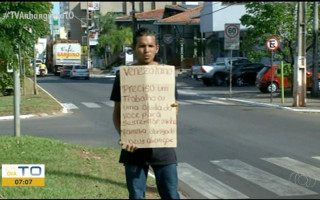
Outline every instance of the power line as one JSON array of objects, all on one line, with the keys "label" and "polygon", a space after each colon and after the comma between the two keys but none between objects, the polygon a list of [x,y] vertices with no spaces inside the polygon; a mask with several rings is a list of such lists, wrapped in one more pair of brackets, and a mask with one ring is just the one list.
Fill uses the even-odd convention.
[{"label": "power line", "polygon": [[[239,4],[237,3],[233,3],[229,5],[219,9],[212,12],[207,13],[203,15],[200,15],[200,17],[201,17],[215,13],[225,9],[236,4]],[[215,4],[217,4],[216,2]]]}]

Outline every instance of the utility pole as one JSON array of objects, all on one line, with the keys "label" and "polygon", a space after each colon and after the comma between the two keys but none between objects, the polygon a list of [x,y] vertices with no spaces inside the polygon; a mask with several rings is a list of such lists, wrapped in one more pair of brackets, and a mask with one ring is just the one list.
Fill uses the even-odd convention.
[{"label": "utility pole", "polygon": [[133,35],[136,31],[136,24],[135,9],[135,2],[134,1],[130,2],[132,3],[132,27]]},{"label": "utility pole", "polygon": [[313,81],[311,94],[313,97],[317,97],[319,96],[319,92],[318,73],[318,34],[318,22],[319,24],[318,15],[318,3],[319,2],[315,1],[313,10],[314,10],[314,17],[313,36],[313,41],[314,39],[313,46],[313,74],[312,81]]},{"label": "utility pole", "polygon": [[34,45],[33,63],[33,70],[34,68],[33,72],[34,70],[33,76],[33,80],[34,78],[33,83],[33,87],[34,95],[38,95],[38,91],[36,85],[37,85],[37,81],[36,68],[36,53],[37,55],[36,50],[36,42]]},{"label": "utility pole", "polygon": [[[136,24],[135,9],[135,3],[134,1],[130,2],[132,3],[132,30],[133,36],[132,43],[136,42],[134,40],[134,38],[135,40],[134,35],[136,31]],[[133,60],[137,59],[135,58],[135,54],[133,54]],[[125,56],[125,60],[126,58],[126,52],[124,52]],[[124,51],[125,51],[124,47],[123,50]]]},{"label": "utility pole", "polygon": [[89,70],[91,67],[90,49],[90,35],[89,24],[90,24],[91,27],[91,23],[89,23],[89,7],[89,2],[87,2],[87,11],[86,15],[87,21],[87,66]]},{"label": "utility pole", "polygon": [[183,66],[184,52],[184,38],[181,37],[179,40],[180,48],[180,72],[184,71],[183,70]]},{"label": "utility pole", "polygon": [[295,107],[306,106],[306,2],[300,2],[299,0],[298,5],[298,10],[297,31],[297,42],[296,55],[294,69],[294,76],[293,95],[294,99],[293,106]]},{"label": "utility pole", "polygon": [[21,50],[20,45],[18,42],[17,49],[18,47],[18,52],[17,56],[18,60],[18,67],[14,67],[14,136],[19,137],[20,135],[20,101],[21,103],[20,96],[21,96],[20,91],[20,76],[21,58]]}]

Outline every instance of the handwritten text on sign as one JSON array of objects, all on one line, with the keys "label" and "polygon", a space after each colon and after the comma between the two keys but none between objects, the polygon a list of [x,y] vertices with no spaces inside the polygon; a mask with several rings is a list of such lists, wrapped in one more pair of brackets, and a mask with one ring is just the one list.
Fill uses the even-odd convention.
[{"label": "handwritten text on sign", "polygon": [[176,108],[171,106],[175,101],[175,73],[174,66],[162,65],[147,65],[145,66],[120,66],[120,73],[121,99],[121,140],[126,143],[133,144],[141,148],[172,147],[177,147],[176,120]]}]

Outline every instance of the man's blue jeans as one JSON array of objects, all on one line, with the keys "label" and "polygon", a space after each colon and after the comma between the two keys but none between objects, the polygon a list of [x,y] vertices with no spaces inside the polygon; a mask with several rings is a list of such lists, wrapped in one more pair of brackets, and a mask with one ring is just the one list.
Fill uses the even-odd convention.
[{"label": "man's blue jeans", "polygon": [[[157,188],[161,198],[164,199],[180,199],[178,192],[177,164],[171,164],[169,165],[153,165],[151,166],[154,172],[156,180]],[[129,199],[145,199],[146,184],[148,173],[149,165],[125,165],[126,178],[127,186],[129,193]]]}]

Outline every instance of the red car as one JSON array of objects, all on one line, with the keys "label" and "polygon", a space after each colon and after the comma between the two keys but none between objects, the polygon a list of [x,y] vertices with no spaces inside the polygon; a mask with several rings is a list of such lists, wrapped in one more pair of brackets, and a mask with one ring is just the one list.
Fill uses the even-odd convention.
[{"label": "red car", "polygon": [[[278,68],[278,65],[273,65],[272,70],[270,66],[267,66],[261,69],[261,71],[257,74],[256,81],[256,85],[262,93],[267,93],[274,92],[281,88],[281,81],[280,68]],[[293,73],[292,68],[288,65],[284,65],[284,88],[288,88],[292,87],[292,83]],[[307,85],[307,89],[311,91],[312,85],[312,72],[309,70],[306,71]],[[319,90],[320,88],[320,73],[318,73],[318,80]],[[273,81],[271,84],[271,71],[274,71],[273,72]]]}]

